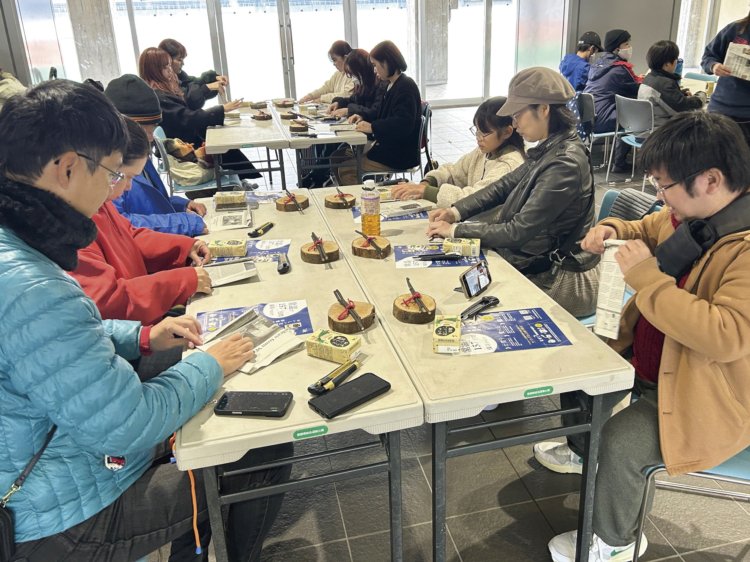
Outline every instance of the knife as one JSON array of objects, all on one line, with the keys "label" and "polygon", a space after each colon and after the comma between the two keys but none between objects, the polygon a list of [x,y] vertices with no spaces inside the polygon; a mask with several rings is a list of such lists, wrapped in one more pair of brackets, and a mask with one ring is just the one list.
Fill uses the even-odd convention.
[{"label": "knife", "polygon": [[429,312],[427,308],[420,297],[414,297],[416,293],[411,283],[409,278],[405,278],[409,289],[414,299],[417,303],[420,309],[422,309],[425,313]]},{"label": "knife", "polygon": [[283,190],[285,191],[291,201],[293,201],[299,212],[304,215],[304,212],[296,198],[290,193],[288,189]]},{"label": "knife", "polygon": [[[379,257],[383,257],[383,253],[381,248],[373,241],[375,240],[369,240],[369,242],[376,250],[379,255]],[[356,233],[360,235],[367,240],[368,240],[369,237],[362,233],[361,231],[355,230]]]},{"label": "knife", "polygon": [[[361,317],[355,311],[353,308],[349,309],[349,313],[354,319],[357,324],[360,331],[364,331],[364,326]],[[335,290],[334,293],[339,303],[345,308],[350,305],[343,297],[339,290]]]},{"label": "knife", "polygon": [[314,244],[320,240],[320,243],[313,246],[317,248],[317,249],[323,262],[325,262],[329,259],[323,247],[322,239],[323,238],[319,239],[313,231],[312,233],[312,239]]}]

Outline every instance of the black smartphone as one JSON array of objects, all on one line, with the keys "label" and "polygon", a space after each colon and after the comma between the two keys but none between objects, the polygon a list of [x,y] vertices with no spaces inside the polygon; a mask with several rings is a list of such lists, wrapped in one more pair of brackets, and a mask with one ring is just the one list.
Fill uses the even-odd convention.
[{"label": "black smartphone", "polygon": [[359,377],[337,387],[320,396],[311,399],[307,402],[311,408],[325,418],[331,419],[364,403],[388,391],[391,387],[390,383],[371,373],[365,373]]},{"label": "black smartphone", "polygon": [[459,278],[462,290],[466,298],[470,299],[484,292],[489,286],[492,281],[487,262],[483,260],[462,273]]},{"label": "black smartphone", "polygon": [[216,415],[224,415],[280,417],[284,416],[294,396],[291,392],[262,392],[240,391],[228,391],[220,398],[214,410]]}]

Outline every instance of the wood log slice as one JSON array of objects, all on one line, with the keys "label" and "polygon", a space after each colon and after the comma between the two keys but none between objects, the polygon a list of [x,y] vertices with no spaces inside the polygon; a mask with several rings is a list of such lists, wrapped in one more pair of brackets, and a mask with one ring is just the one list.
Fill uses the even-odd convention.
[{"label": "wood log slice", "polygon": [[[336,303],[330,307],[328,314],[328,325],[334,331],[346,334],[353,334],[360,331],[358,325],[350,313],[342,320],[338,320],[339,315],[344,311],[344,307],[340,303]],[[354,310],[360,317],[365,330],[374,324],[375,316],[375,311],[374,306],[368,303],[353,301],[354,306]]]},{"label": "wood log slice", "polygon": [[252,114],[251,117],[252,119],[257,120],[263,121],[272,119],[272,117],[270,114],[263,111],[260,111],[260,112],[256,114]]},{"label": "wood log slice", "polygon": [[393,314],[396,319],[402,322],[410,324],[425,324],[434,321],[436,312],[436,304],[433,298],[427,295],[422,295],[421,299],[428,311],[427,312],[422,311],[416,301],[412,300],[407,307],[403,303],[413,295],[405,294],[396,298],[393,305]]},{"label": "wood log slice", "polygon": [[309,132],[309,127],[307,121],[299,121],[295,119],[291,121],[290,126],[290,132]]},{"label": "wood log slice", "polygon": [[291,120],[296,118],[297,114],[292,112],[281,112],[283,113],[279,113],[279,117],[283,120]]},{"label": "wood log slice", "polygon": [[263,101],[264,102],[250,102],[250,108],[253,109],[266,109],[267,107],[267,102]]},{"label": "wood log slice", "polygon": [[346,209],[350,208],[354,206],[356,202],[356,197],[352,195],[346,195],[342,198],[337,194],[333,195],[325,197],[325,207],[335,209]]},{"label": "wood log slice", "polygon": [[[290,202],[288,195],[276,200],[276,210],[283,212],[295,212],[298,210],[293,200]],[[309,207],[309,200],[307,196],[301,195],[295,195],[295,198],[303,210]]]},{"label": "wood log slice", "polygon": [[294,100],[288,99],[282,99],[280,100],[276,100],[273,102],[276,107],[281,108],[289,108],[294,106]]},{"label": "wood log slice", "polygon": [[301,247],[301,260],[307,263],[316,264],[330,263],[338,260],[340,256],[339,246],[334,241],[325,241],[324,239],[322,245],[328,259],[324,261],[323,260],[317,248],[314,248],[312,242],[306,244]]},{"label": "wood log slice", "polygon": [[359,257],[374,259],[385,259],[391,252],[391,243],[385,238],[377,235],[374,239],[374,243],[378,245],[382,251],[382,257],[372,245],[364,246],[367,242],[364,238],[360,237],[352,241],[352,254]]}]

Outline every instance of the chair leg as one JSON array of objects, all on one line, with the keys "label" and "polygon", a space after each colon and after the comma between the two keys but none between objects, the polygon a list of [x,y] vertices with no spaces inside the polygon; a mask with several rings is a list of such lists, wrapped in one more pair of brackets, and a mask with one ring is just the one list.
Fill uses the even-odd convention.
[{"label": "chair leg", "polygon": [[647,176],[648,175],[644,173],[642,187],[642,192],[645,192],[645,187]]},{"label": "chair leg", "polygon": [[632,562],[638,562],[640,549],[645,521],[648,513],[646,513],[648,500],[652,490],[655,486],[655,477],[657,473],[666,471],[665,467],[659,466],[648,469],[646,477],[647,479],[642,500],[641,508],[639,514],[635,545],[634,554]]},{"label": "chair leg", "polygon": [[637,148],[633,147],[632,168],[630,181],[632,182],[634,178],[635,165],[637,153]]},{"label": "chair leg", "polygon": [[615,146],[617,137],[616,134],[613,138],[612,143],[612,147],[610,153],[609,160],[607,165],[607,169],[606,173],[605,182],[608,183],[613,157],[615,150]]}]

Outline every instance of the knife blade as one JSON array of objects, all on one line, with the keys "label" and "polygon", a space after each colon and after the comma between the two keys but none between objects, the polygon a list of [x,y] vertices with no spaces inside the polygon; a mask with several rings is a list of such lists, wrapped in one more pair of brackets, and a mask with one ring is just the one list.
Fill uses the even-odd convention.
[{"label": "knife blade", "polygon": [[[328,256],[323,248],[322,238],[320,243],[315,246],[317,249],[323,262],[325,262],[328,260]],[[313,243],[317,243],[319,239],[313,231],[312,233],[312,237]]]},{"label": "knife blade", "polygon": [[[361,331],[364,331],[364,326],[361,317],[357,314],[353,308],[349,309],[349,313],[354,319],[358,326]],[[339,290],[335,290],[334,293],[339,303],[346,309],[349,303],[344,298]]]},{"label": "knife blade", "polygon": [[[420,297],[415,297],[414,299],[417,303],[420,309],[422,309],[425,313],[429,312],[426,306]],[[409,278],[405,278],[409,289],[413,297],[416,293],[416,292],[411,283]]]},{"label": "knife blade", "polygon": [[[370,240],[369,242],[376,250],[380,257],[384,256],[383,255],[382,249],[373,241],[375,240]],[[355,231],[355,232],[367,240],[369,238],[365,234],[360,231],[356,230]]]}]

